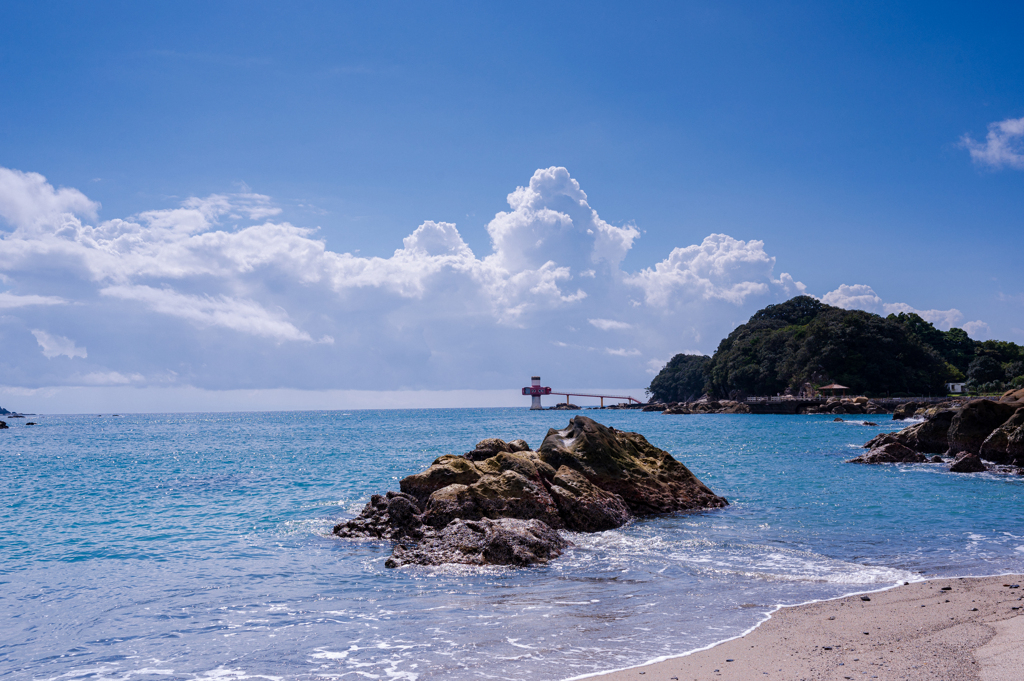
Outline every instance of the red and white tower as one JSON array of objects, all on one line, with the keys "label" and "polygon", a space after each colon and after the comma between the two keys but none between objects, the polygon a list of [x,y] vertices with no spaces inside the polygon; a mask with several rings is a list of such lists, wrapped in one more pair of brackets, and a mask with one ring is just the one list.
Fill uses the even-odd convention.
[{"label": "red and white tower", "polygon": [[539,410],[543,409],[541,402],[541,395],[550,395],[553,390],[549,387],[542,387],[540,384],[540,376],[533,376],[531,379],[531,386],[522,388],[522,394],[532,396],[532,401],[531,410]]}]

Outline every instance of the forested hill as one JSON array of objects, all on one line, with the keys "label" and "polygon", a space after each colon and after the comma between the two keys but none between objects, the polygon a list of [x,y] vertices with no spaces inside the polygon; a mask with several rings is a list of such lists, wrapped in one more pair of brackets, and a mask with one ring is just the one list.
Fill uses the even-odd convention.
[{"label": "forested hill", "polygon": [[1024,348],[1011,342],[973,340],[961,329],[940,330],[914,313],[884,316],[829,306],[807,295],[761,309],[720,343],[713,357],[677,354],[649,385],[652,400],[666,402],[691,400],[705,392],[718,397],[779,394],[791,389],[795,394],[806,381],[815,386],[837,383],[850,387],[852,393],[874,396],[944,395],[946,382],[967,380],[971,388],[996,391],[1011,387],[1024,387]]}]

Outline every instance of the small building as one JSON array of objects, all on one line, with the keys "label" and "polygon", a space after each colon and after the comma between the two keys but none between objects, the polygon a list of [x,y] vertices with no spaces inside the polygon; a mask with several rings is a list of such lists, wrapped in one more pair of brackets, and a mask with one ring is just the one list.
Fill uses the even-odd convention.
[{"label": "small building", "polygon": [[948,393],[955,394],[962,394],[966,392],[966,383],[962,382],[951,382],[946,384],[946,389]]}]

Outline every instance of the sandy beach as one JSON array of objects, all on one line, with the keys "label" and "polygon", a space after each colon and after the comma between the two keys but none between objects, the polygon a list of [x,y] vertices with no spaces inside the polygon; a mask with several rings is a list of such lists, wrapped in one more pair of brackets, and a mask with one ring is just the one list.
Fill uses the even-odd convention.
[{"label": "sandy beach", "polygon": [[710,679],[835,679],[1016,681],[1024,677],[1024,585],[1024,575],[1004,575],[995,577],[938,579],[901,586],[885,591],[780,609],[749,634],[696,653],[635,668],[589,677],[612,681],[686,681]]}]

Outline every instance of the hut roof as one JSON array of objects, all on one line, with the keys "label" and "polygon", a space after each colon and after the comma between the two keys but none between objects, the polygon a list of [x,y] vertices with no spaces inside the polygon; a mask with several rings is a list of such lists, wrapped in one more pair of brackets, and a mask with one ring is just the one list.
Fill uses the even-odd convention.
[{"label": "hut roof", "polygon": [[822,386],[818,389],[823,390],[848,390],[849,387],[838,384],[830,384],[828,385]]}]

